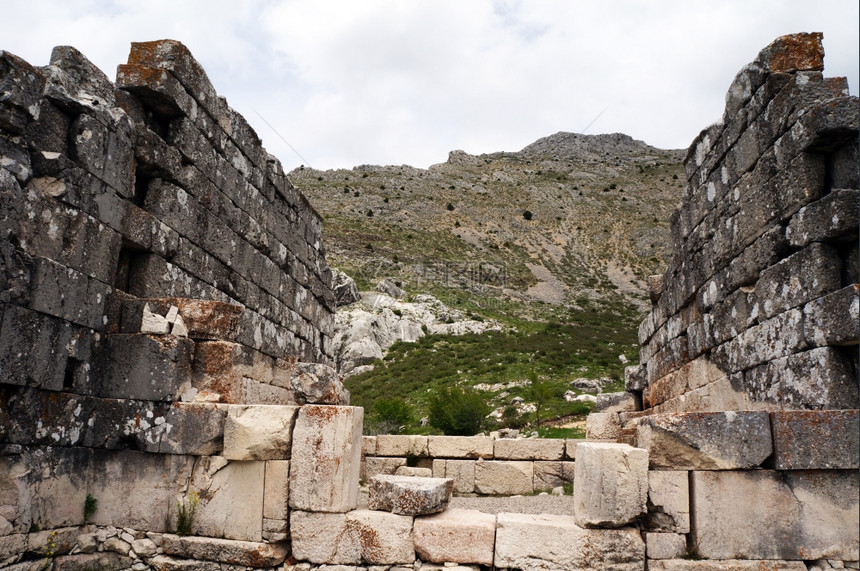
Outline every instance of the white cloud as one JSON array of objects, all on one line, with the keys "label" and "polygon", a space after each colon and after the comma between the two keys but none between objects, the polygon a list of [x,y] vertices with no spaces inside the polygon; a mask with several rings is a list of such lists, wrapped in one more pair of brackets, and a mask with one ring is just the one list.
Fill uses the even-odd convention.
[{"label": "white cloud", "polygon": [[302,162],[256,115],[257,111],[316,168],[348,167],[362,163],[427,165],[445,160],[448,151],[459,147],[473,153],[519,149],[538,138],[561,130],[580,131],[603,111],[588,133],[621,131],[660,147],[685,147],[700,130],[721,116],[725,91],[737,71],[776,36],[799,31],[824,31],[827,75],[847,75],[855,92],[858,79],[858,6],[855,0],[824,0],[811,7],[807,1],[730,0],[714,4],[671,0],[646,2],[541,0],[327,0],[169,1],[37,0],[5,7],[3,49],[7,49],[38,65],[47,63],[52,45],[72,44],[113,77],[115,66],[125,60],[130,42],[170,37],[184,42],[204,66],[218,91],[257,128],[269,151],[281,158],[288,170]]}]

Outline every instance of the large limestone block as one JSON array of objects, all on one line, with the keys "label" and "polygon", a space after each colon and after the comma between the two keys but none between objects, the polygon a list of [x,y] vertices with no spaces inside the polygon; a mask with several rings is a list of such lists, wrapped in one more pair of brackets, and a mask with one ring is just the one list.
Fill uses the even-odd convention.
[{"label": "large limestone block", "polygon": [[653,531],[660,531],[680,533],[688,533],[690,529],[689,484],[688,472],[660,470],[661,471],[648,471],[648,512],[644,524],[644,528]]},{"label": "large limestone block", "polygon": [[372,510],[381,510],[403,515],[423,515],[435,513],[445,510],[450,499],[453,488],[453,480],[448,478],[441,478],[387,475],[377,475],[370,480],[369,485],[368,507]]},{"label": "large limestone block", "polygon": [[263,518],[275,520],[288,520],[289,496],[289,461],[276,460],[265,462],[265,477],[263,511]]},{"label": "large limestone block", "polygon": [[292,435],[292,426],[299,407],[271,405],[229,405],[224,431],[224,457],[233,460],[284,460],[290,458]]},{"label": "large limestone block", "polygon": [[806,571],[807,568],[803,561],[765,560],[701,560],[679,559],[671,559],[667,560],[649,560],[648,565],[649,571]]},{"label": "large limestone block", "polygon": [[345,512],[353,509],[357,506],[363,414],[363,408],[321,405],[306,405],[300,409],[294,428],[290,472],[290,507],[299,510],[327,512]]},{"label": "large limestone block", "polygon": [[496,516],[474,510],[450,509],[438,514],[415,519],[413,529],[415,551],[423,561],[438,563],[448,562],[474,564],[489,566],[493,564],[496,527]]},{"label": "large limestone block", "polygon": [[646,512],[648,485],[648,451],[625,444],[609,443],[588,442],[578,445],[575,463],[574,511],[577,524],[583,527],[620,527],[628,524]]},{"label": "large limestone block", "polygon": [[725,412],[667,413],[643,417],[639,423],[639,445],[648,450],[652,468],[692,470],[723,469],[741,469],[757,467],[772,454],[772,447],[769,418],[766,412],[738,411]]},{"label": "large limestone block", "polygon": [[428,437],[417,435],[378,435],[376,438],[376,456],[399,456],[403,457],[412,456],[428,456]]},{"label": "large limestone block", "polygon": [[851,410],[806,411],[777,411],[771,413],[774,445],[774,467],[779,470],[836,469],[857,469],[860,465],[860,416],[857,409]]},{"label": "large limestone block", "polygon": [[675,533],[645,532],[644,537],[646,544],[646,553],[649,560],[661,560],[681,558],[685,556],[686,552],[686,537],[682,534]]},{"label": "large limestone block", "polygon": [[[454,484],[454,491],[460,493],[471,493],[475,492],[475,473],[477,461],[473,460],[441,460],[444,464],[444,476],[453,480]],[[437,460],[434,460],[434,468],[435,468]]]},{"label": "large limestone block", "polygon": [[[237,462],[214,456],[200,458],[196,463],[189,488],[189,492],[196,492],[200,499],[193,521],[193,533],[198,535],[236,540],[257,542],[262,541],[262,519],[264,500],[266,462],[258,461]],[[191,501],[187,497],[183,501]]]},{"label": "large limestone block", "polygon": [[347,513],[347,530],[358,537],[362,562],[372,565],[411,565],[415,559],[414,543],[412,534],[413,520],[412,516],[396,515],[391,513],[367,510],[358,510]]},{"label": "large limestone block", "polygon": [[510,495],[527,494],[533,492],[533,463],[528,461],[477,461],[475,465],[475,491],[480,494],[495,495]]},{"label": "large limestone block", "polygon": [[231,565],[257,567],[270,567],[281,565],[289,551],[288,543],[266,543],[230,540],[207,537],[179,536],[165,533],[162,537],[162,548],[165,554],[171,555],[183,558],[217,562]]},{"label": "large limestone block", "polygon": [[609,413],[590,413],[586,418],[586,435],[589,440],[614,440],[620,436],[621,430],[620,418],[618,413],[613,412]]},{"label": "large limestone block", "polygon": [[493,441],[490,437],[484,436],[430,436],[428,440],[428,445],[429,455],[434,458],[493,458]]},{"label": "large limestone block", "polygon": [[377,436],[362,436],[362,456],[376,456],[376,442]]},{"label": "large limestone block", "polygon": [[501,513],[497,517],[496,543],[494,565],[499,568],[515,568],[527,571],[560,571],[572,569],[589,569],[623,571],[643,570],[645,566],[645,546],[638,531],[632,528],[612,529],[584,529],[578,526],[570,516]]},{"label": "large limestone block", "polygon": [[561,460],[564,453],[565,443],[563,439],[506,439],[495,440],[494,447],[494,456],[496,460]]},{"label": "large limestone block", "polygon": [[568,483],[564,478],[565,474],[564,465],[566,463],[559,461],[555,462],[547,461],[535,461],[533,465],[533,486],[535,491],[548,491]]},{"label": "large limestone block", "polygon": [[105,360],[98,376],[95,391],[97,396],[113,398],[126,398],[159,401],[176,401],[187,385],[190,378],[195,343],[190,339],[173,336],[135,335],[113,334],[105,336]]},{"label": "large limestone block", "polygon": [[691,540],[701,557],[712,559],[769,559],[812,560],[816,559],[857,560],[860,555],[858,512],[858,475],[856,471],[797,471],[779,472],[768,470],[750,471],[694,471],[691,477]]}]

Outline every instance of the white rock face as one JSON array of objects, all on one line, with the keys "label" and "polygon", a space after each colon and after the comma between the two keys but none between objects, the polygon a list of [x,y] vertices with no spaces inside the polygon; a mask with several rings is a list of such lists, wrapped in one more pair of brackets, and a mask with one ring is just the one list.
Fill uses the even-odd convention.
[{"label": "white rock face", "polygon": [[626,444],[591,442],[579,443],[576,452],[574,498],[574,513],[577,524],[586,527],[620,527],[628,524],[646,512],[648,487],[648,453],[645,449],[634,448]]},{"label": "white rock face", "polygon": [[550,570],[589,569],[626,571],[643,570],[645,566],[645,545],[638,531],[632,528],[612,529],[585,529],[576,525],[574,518],[569,516],[501,513],[497,517],[496,546],[494,565],[500,568],[515,568],[525,570]]},{"label": "white rock face", "polygon": [[474,510],[450,509],[438,514],[415,519],[413,532],[415,550],[422,560],[437,563],[454,562],[489,566],[493,564],[496,526],[496,516]]},{"label": "white rock face", "polygon": [[290,458],[292,435],[292,426],[294,418],[299,408],[294,406],[264,405],[229,405],[224,431],[224,457],[231,460],[282,460]]},{"label": "white rock face", "polygon": [[354,509],[357,504],[362,436],[363,409],[358,407],[319,405],[307,405],[300,408],[294,427],[290,471],[290,507],[297,510],[328,512],[344,512]]},{"label": "white rock face", "polygon": [[526,461],[480,461],[475,463],[475,491],[481,494],[494,495],[512,495],[532,493],[533,489],[533,463]]},{"label": "white rock face", "polygon": [[362,292],[360,301],[338,311],[335,316],[335,333],[332,341],[339,371],[343,374],[347,374],[357,367],[383,357],[386,350],[396,341],[413,342],[426,334],[449,334],[482,333],[486,331],[501,331],[501,326],[498,322],[469,320],[462,312],[449,308],[431,295],[416,295],[411,303],[380,292]]},{"label": "white rock face", "polygon": [[453,488],[453,480],[446,478],[421,477],[389,475],[377,475],[370,480],[369,485],[368,507],[372,510],[382,510],[403,515],[422,515],[440,512],[446,508],[450,499]]}]

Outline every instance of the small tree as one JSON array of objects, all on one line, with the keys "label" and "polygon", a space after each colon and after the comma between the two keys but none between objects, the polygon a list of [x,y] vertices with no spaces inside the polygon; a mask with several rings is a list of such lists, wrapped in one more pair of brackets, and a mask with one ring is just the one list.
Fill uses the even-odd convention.
[{"label": "small tree", "polygon": [[429,421],[431,425],[441,430],[447,435],[471,436],[480,432],[485,424],[490,408],[481,394],[473,389],[464,389],[457,387],[447,388],[443,387],[430,398],[429,405]]},{"label": "small tree", "polygon": [[535,412],[536,428],[540,428],[541,418],[541,411],[552,397],[552,389],[547,381],[541,380],[535,372],[531,371],[528,376],[529,380],[529,395],[535,404]]}]

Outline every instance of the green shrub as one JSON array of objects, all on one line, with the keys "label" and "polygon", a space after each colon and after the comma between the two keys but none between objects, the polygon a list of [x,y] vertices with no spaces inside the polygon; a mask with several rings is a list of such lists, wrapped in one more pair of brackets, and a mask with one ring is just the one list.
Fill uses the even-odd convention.
[{"label": "green shrub", "polygon": [[533,216],[533,214],[528,210],[527,210],[523,212],[523,218],[526,220],[531,220]]},{"label": "green shrub", "polygon": [[429,421],[432,426],[443,431],[445,435],[471,436],[481,432],[490,409],[484,398],[479,392],[469,389],[465,390],[458,387],[447,388],[442,386],[429,400]]},{"label": "green shrub", "polygon": [[85,499],[83,511],[84,520],[85,524],[92,516],[98,508],[98,501],[95,497],[88,493]]},{"label": "green shrub", "polygon": [[378,434],[397,434],[413,422],[414,416],[412,406],[402,399],[394,397],[392,398],[379,398],[372,405],[369,416],[369,431]]},{"label": "green shrub", "polygon": [[190,535],[192,532],[193,519],[200,500],[199,494],[194,490],[189,494],[187,502],[184,500],[177,503],[177,524],[176,535]]},{"label": "green shrub", "polygon": [[449,202],[448,204],[447,202],[446,209],[449,211],[453,211],[455,208],[453,204]]}]

